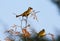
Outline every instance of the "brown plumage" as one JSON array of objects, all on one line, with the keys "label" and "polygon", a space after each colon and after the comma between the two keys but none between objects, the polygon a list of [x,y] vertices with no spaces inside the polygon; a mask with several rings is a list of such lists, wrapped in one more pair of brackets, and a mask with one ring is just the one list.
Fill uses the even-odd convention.
[{"label": "brown plumage", "polygon": [[38,37],[42,37],[45,36],[45,30],[43,29],[38,33]]},{"label": "brown plumage", "polygon": [[31,12],[33,8],[29,7],[28,10],[23,13],[19,15],[16,15],[16,17],[22,16],[25,17],[23,16],[27,17]]}]

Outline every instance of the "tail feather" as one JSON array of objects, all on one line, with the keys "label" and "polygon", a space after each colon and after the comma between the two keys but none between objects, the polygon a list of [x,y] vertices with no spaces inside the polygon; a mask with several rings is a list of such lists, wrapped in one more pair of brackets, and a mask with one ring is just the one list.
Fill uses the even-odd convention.
[{"label": "tail feather", "polygon": [[22,15],[16,15],[16,18],[20,16]]}]

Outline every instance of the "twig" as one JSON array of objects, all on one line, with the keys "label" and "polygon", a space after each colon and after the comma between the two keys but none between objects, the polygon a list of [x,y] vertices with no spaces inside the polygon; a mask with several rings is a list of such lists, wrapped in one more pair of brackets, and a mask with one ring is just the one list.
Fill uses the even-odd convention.
[{"label": "twig", "polygon": [[54,36],[53,34],[49,33],[45,35],[50,35],[52,39],[52,41],[55,41]]}]

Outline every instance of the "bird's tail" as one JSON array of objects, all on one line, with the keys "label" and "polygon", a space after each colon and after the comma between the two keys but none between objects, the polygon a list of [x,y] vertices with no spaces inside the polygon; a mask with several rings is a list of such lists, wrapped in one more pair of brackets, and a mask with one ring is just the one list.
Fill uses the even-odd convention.
[{"label": "bird's tail", "polygon": [[16,18],[22,16],[20,15],[16,15]]}]

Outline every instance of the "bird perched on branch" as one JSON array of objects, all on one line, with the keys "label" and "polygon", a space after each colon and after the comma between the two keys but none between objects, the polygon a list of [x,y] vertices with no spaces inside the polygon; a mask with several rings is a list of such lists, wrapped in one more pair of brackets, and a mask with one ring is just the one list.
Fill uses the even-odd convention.
[{"label": "bird perched on branch", "polygon": [[29,7],[28,10],[27,10],[23,13],[19,15],[16,15],[16,17],[22,16],[23,18],[25,16],[26,17],[30,14],[33,9],[34,8]]},{"label": "bird perched on branch", "polygon": [[43,29],[38,33],[38,37],[42,37],[45,36],[45,30]]},{"label": "bird perched on branch", "polygon": [[[21,25],[21,29],[22,27],[22,21],[25,20],[27,26],[27,23],[28,15],[30,15],[33,9],[34,8],[29,7],[26,11],[19,15],[16,15],[16,18],[22,16]],[[26,19],[25,19],[22,17],[26,17]]]}]

